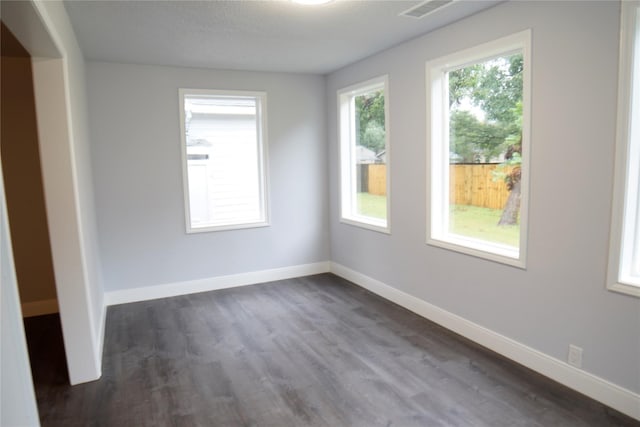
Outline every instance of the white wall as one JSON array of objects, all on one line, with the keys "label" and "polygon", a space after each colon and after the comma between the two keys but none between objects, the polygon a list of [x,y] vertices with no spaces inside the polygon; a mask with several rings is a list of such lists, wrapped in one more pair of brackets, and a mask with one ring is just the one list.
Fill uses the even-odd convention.
[{"label": "white wall", "polygon": [[85,63],[67,14],[62,2],[45,2],[41,2],[53,24],[66,53],[68,99],[71,116],[72,154],[79,220],[78,224],[83,256],[84,277],[87,284],[87,293],[89,302],[95,322],[95,333],[100,336],[104,313],[102,275],[99,253],[93,184],[92,165],[89,139],[87,95],[85,76]]},{"label": "white wall", "polygon": [[[325,85],[322,76],[220,71],[198,69],[91,62],[87,64],[91,138],[100,246],[106,292],[326,261],[329,259],[327,206],[328,194],[326,176]],[[191,234],[185,233],[180,144],[178,88],[257,90],[267,92],[268,171],[271,227]]]},{"label": "white wall", "polygon": [[[640,299],[605,291],[614,148],[619,19],[619,2],[524,2],[505,3],[328,75],[327,94],[329,132],[331,259],[336,262],[560,360],[566,360],[569,342],[584,348],[583,370],[634,392],[640,392]],[[528,267],[526,271],[426,245],[425,65],[424,61],[526,29],[533,29],[531,179]],[[387,72],[389,76],[392,161],[391,226],[393,232],[390,236],[339,223],[339,154],[336,123],[336,90]]]}]

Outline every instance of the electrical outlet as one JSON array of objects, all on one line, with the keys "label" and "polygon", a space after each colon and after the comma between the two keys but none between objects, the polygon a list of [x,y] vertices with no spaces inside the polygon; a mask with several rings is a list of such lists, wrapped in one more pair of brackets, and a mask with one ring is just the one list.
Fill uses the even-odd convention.
[{"label": "electrical outlet", "polygon": [[572,344],[569,345],[568,358],[568,363],[573,366],[577,368],[581,368],[582,366],[582,357],[583,349],[579,347]]}]

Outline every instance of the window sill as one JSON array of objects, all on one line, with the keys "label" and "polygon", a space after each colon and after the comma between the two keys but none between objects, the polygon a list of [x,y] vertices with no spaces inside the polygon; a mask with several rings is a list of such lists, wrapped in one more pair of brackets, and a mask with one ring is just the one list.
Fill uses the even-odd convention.
[{"label": "window sill", "polygon": [[339,222],[346,224],[389,235],[391,234],[390,228],[387,221],[378,221],[374,220],[364,217],[358,217],[348,218],[342,217]]},{"label": "window sill", "polygon": [[187,225],[186,233],[191,234],[208,232],[223,231],[227,231],[239,229],[255,228],[266,227],[270,226],[270,223],[265,221],[261,221],[257,222],[246,223],[236,224],[231,224],[211,226],[195,227]]},{"label": "window sill", "polygon": [[613,283],[609,283],[607,287],[609,291],[615,292],[640,298],[640,287],[623,283],[615,282]]},{"label": "window sill", "polygon": [[448,234],[440,238],[427,237],[427,244],[433,246],[438,247],[472,256],[515,267],[522,269],[526,269],[526,264],[520,250],[506,245],[492,244],[481,240],[469,238],[453,234]]}]

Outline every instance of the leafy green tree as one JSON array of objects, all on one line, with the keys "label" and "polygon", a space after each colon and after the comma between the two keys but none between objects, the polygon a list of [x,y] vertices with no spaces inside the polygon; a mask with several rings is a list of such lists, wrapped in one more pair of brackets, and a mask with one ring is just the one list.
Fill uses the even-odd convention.
[{"label": "leafy green tree", "polygon": [[522,55],[518,54],[507,58],[500,58],[493,61],[489,67],[484,68],[472,91],[472,102],[485,112],[488,120],[494,121],[509,127],[515,131],[520,131],[515,128],[519,119],[516,105],[522,102],[522,82],[523,60]]},{"label": "leafy green tree", "polygon": [[475,64],[449,72],[449,100],[450,108],[460,104],[464,98],[472,97],[475,88],[478,84],[478,79],[482,77],[482,64]]},{"label": "leafy green tree", "polygon": [[467,111],[454,110],[451,114],[450,119],[450,152],[456,156],[456,162],[463,163],[476,163],[485,162],[500,155],[504,150],[504,144],[507,134],[504,128],[495,124],[480,121],[474,115]]},{"label": "leafy green tree", "polygon": [[368,93],[355,97],[356,119],[356,131],[358,144],[366,147],[377,153],[381,151],[385,145],[385,103],[383,90]]},{"label": "leafy green tree", "polygon": [[384,127],[375,120],[367,123],[361,138],[361,145],[363,145],[377,153],[381,152],[385,147],[385,137],[386,135]]},{"label": "leafy green tree", "polygon": [[511,135],[519,135],[521,131],[522,75],[523,67],[523,59],[521,53],[512,56],[499,58],[480,64],[475,64],[449,72],[449,95],[450,109],[455,110],[459,109],[466,99],[485,114],[487,121],[503,127]]}]

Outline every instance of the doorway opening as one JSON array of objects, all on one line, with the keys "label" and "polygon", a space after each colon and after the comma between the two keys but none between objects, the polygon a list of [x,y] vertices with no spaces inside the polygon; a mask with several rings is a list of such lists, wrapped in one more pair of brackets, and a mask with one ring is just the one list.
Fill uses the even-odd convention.
[{"label": "doorway opening", "polygon": [[1,26],[1,106],[1,161],[15,269],[29,351],[33,380],[37,394],[39,381],[69,382],[57,297],[43,185],[37,126],[32,60],[29,53],[2,22]]}]

